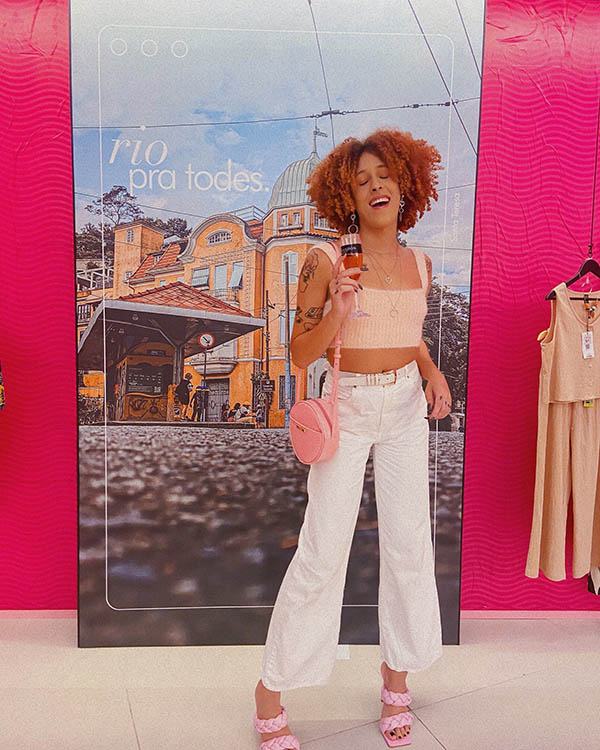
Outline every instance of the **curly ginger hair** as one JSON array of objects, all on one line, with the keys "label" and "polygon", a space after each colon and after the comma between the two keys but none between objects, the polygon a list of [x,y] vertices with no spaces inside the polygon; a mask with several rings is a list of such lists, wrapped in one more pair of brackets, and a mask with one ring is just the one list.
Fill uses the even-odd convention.
[{"label": "curly ginger hair", "polygon": [[[387,166],[391,176],[399,185],[400,193],[404,195],[405,206],[396,230],[404,232],[411,228],[424,213],[431,209],[430,199],[439,200],[435,186],[437,179],[436,171],[445,168],[440,166],[441,156],[436,147],[421,139],[414,139],[409,132],[388,128],[379,128],[362,141],[351,137],[344,140],[314,167],[306,181],[309,185],[307,192],[320,214],[327,218],[328,224],[344,234],[350,222],[350,215],[354,208],[354,201],[351,190],[353,176],[362,152],[368,151],[378,156]],[[358,214],[355,222],[359,224]]]}]

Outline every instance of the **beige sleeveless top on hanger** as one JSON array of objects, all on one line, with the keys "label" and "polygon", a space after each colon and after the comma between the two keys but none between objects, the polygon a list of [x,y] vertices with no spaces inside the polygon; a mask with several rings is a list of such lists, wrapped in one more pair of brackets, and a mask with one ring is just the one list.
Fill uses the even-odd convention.
[{"label": "beige sleeveless top on hanger", "polygon": [[[594,357],[584,358],[582,344],[582,333],[589,329],[586,323],[587,313],[583,301],[569,299],[570,294],[581,296],[582,292],[569,289],[564,281],[554,288],[556,296],[551,302],[551,322],[549,328],[541,342],[540,398],[544,403],[557,402],[570,402],[589,399],[600,398],[600,326],[598,322],[600,316],[598,306],[593,319],[589,323],[594,353]],[[590,292],[590,299],[600,296],[599,292]]]}]

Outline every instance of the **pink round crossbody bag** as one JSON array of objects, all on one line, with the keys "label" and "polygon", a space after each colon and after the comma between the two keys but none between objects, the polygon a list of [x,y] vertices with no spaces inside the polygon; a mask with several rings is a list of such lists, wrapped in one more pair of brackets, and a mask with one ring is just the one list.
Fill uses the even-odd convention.
[{"label": "pink round crossbody bag", "polygon": [[[293,449],[298,459],[305,464],[311,464],[331,458],[337,450],[339,442],[339,430],[337,401],[341,337],[339,329],[335,339],[334,371],[331,394],[329,398],[313,398],[300,400],[294,404],[289,413],[289,433]],[[339,254],[334,243],[329,243],[334,246],[337,255]]]}]

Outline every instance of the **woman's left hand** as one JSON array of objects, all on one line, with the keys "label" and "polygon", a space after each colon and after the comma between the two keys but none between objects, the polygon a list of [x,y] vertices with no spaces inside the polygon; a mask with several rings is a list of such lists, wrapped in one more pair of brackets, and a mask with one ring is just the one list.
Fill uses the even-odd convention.
[{"label": "woman's left hand", "polygon": [[425,390],[425,395],[428,403],[431,408],[431,413],[427,415],[429,419],[441,419],[447,416],[451,412],[452,401],[450,391],[445,377],[437,367],[428,380]]}]

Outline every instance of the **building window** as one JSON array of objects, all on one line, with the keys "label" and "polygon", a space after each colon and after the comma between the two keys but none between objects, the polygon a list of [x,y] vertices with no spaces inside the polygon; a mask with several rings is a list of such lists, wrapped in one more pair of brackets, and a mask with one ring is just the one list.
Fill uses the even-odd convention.
[{"label": "building window", "polygon": [[279,227],[282,228],[287,227],[289,223],[289,219],[288,214],[281,214],[279,220]]},{"label": "building window", "polygon": [[[286,342],[285,315],[285,311],[281,310],[279,317],[279,343],[284,346]],[[290,309],[289,313],[290,321],[290,339],[291,337],[294,323],[295,315],[295,310]]]},{"label": "building window", "polygon": [[288,257],[289,269],[289,280],[290,284],[297,283],[298,277],[298,253],[292,251],[288,251],[282,255],[282,274],[281,283],[285,286],[285,258]]},{"label": "building window", "polygon": [[327,229],[331,229],[326,218],[317,214],[315,214],[314,224],[315,228]]},{"label": "building window", "polygon": [[[285,375],[279,375],[279,408],[281,409],[285,408]],[[296,383],[296,375],[290,373],[290,408],[294,405],[295,401]]]},{"label": "building window", "polygon": [[194,287],[209,287],[209,267],[203,267],[201,268],[194,268],[192,278],[191,285]]},{"label": "building window", "polygon": [[301,223],[301,221],[300,216],[301,216],[300,212],[294,212],[293,215],[293,225],[300,225]]},{"label": "building window", "polygon": [[241,289],[242,285],[243,261],[238,261],[233,263],[231,277],[229,283],[229,287]]},{"label": "building window", "polygon": [[134,240],[134,233],[133,229],[127,229],[126,232],[126,242],[131,244]]},{"label": "building window", "polygon": [[214,290],[221,290],[226,289],[227,285],[227,272],[228,268],[227,264],[221,264],[215,266],[214,285]]},{"label": "building window", "polygon": [[128,281],[132,274],[132,271],[127,271],[125,272],[124,281],[126,282]]},{"label": "building window", "polygon": [[162,279],[160,280],[159,281],[159,286],[165,286],[166,284],[166,280]]},{"label": "building window", "polygon": [[78,322],[81,323],[87,322],[92,316],[92,308],[91,304],[82,304],[84,305],[79,305],[77,310],[78,314]]},{"label": "building window", "polygon": [[184,277],[177,277],[177,281],[180,282],[184,283]]},{"label": "building window", "polygon": [[231,241],[231,232],[224,230],[219,230],[207,236],[207,244],[212,245]]}]

